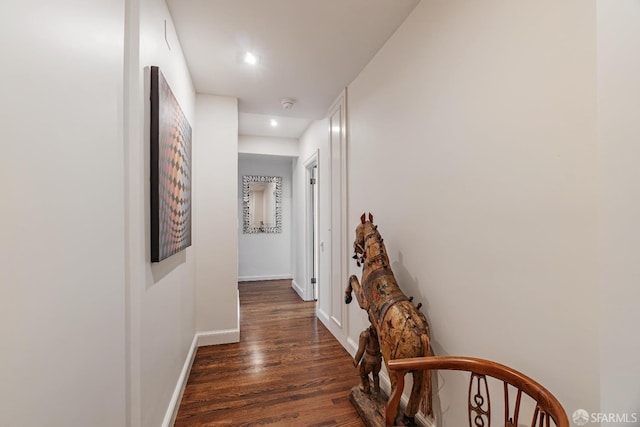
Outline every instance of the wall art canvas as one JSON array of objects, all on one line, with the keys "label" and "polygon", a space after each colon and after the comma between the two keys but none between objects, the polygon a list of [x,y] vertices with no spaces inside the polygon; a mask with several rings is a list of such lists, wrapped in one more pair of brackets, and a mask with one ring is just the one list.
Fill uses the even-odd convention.
[{"label": "wall art canvas", "polygon": [[158,67],[151,66],[151,107],[150,111],[151,179],[151,262],[158,262],[190,246],[191,242],[191,159],[192,129],[162,73]]}]

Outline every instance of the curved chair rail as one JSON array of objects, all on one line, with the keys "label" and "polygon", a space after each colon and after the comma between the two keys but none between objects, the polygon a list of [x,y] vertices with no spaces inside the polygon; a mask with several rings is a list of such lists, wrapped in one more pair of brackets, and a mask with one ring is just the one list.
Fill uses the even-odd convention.
[{"label": "curved chair rail", "polygon": [[[503,381],[504,385],[505,413],[504,425],[508,427],[517,426],[522,391],[537,402],[531,425],[535,427],[551,426],[550,419],[554,421],[556,427],[569,427],[568,417],[562,406],[555,396],[544,387],[532,379],[518,371],[507,366],[491,361],[477,358],[453,356],[435,356],[427,357],[390,360],[388,364],[390,376],[395,373],[397,381],[397,387],[393,390],[386,407],[386,426],[393,425],[404,387],[404,375],[408,372],[418,370],[447,370],[466,371],[471,373],[469,392],[469,422],[471,427],[473,419],[476,426],[481,417],[490,417],[489,413],[480,406],[473,403],[477,398],[478,394],[472,397],[472,389],[475,380],[480,394],[481,382],[483,382],[488,404],[488,390],[486,384],[486,377],[491,377]],[[509,403],[508,384],[518,390],[513,414]]]}]

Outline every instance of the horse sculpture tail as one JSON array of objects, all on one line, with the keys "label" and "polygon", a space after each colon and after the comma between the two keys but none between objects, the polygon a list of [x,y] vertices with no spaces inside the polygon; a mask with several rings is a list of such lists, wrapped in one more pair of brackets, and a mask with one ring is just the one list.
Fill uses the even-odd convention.
[{"label": "horse sculpture tail", "polygon": [[[424,398],[422,402],[422,412],[431,417],[433,417],[432,389],[432,378],[431,371],[425,370],[423,378],[423,385],[422,389],[424,394]],[[422,343],[423,353],[424,357],[433,356],[433,353],[431,349],[429,336],[426,334],[422,334],[420,338]]]}]

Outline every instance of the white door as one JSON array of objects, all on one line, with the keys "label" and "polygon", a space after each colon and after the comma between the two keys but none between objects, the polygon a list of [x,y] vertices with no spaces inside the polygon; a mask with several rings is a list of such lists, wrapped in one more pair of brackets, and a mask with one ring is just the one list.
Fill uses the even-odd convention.
[{"label": "white door", "polygon": [[331,247],[331,276],[330,285],[331,311],[330,315],[333,323],[342,330],[346,332],[345,318],[346,308],[343,298],[347,280],[344,276],[346,272],[346,259],[347,255],[346,246],[346,229],[347,185],[346,181],[347,175],[346,167],[347,163],[347,128],[346,105],[346,89],[334,104],[329,113],[330,155],[330,204],[331,220],[330,225]]}]

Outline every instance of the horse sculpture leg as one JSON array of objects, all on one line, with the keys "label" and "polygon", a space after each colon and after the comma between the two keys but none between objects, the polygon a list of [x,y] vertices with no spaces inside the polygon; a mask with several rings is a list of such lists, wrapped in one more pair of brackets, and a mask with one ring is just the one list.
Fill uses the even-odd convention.
[{"label": "horse sculpture leg", "polygon": [[[433,416],[432,391],[432,378],[431,371],[427,370],[421,372],[424,372],[423,384],[424,406],[424,410],[427,416]],[[430,340],[429,336],[424,334],[420,337],[423,343],[423,348],[426,348],[424,355],[426,357],[434,355],[430,344]],[[427,328],[428,331],[428,325]]]},{"label": "horse sculpture leg", "polygon": [[354,275],[350,275],[349,282],[345,292],[345,303],[348,304],[352,301],[352,297],[351,293],[355,291],[356,298],[361,309],[368,310],[368,305],[364,296],[361,284],[360,285],[358,278]]},{"label": "horse sculpture leg", "polygon": [[[403,415],[399,410],[395,421],[399,425],[404,425],[415,426],[415,416],[418,411],[422,409],[427,416],[433,416],[432,399],[432,395],[431,372],[427,370],[421,370],[417,371],[411,371],[413,378],[413,384],[411,394]],[[433,356],[431,349],[429,336],[425,334],[420,335],[421,347],[421,352],[413,357],[426,356]],[[396,385],[395,375],[391,375],[391,379],[392,391]]]},{"label": "horse sculpture leg", "polygon": [[[427,370],[412,371],[413,379],[413,386],[409,401],[406,410],[407,417],[413,418],[421,407],[428,416],[433,416],[432,401],[432,395],[431,372]],[[424,333],[420,338],[422,343],[423,353],[423,357],[433,356],[430,344],[430,338]]]},{"label": "horse sculpture leg", "polygon": [[[401,421],[404,417],[401,410],[398,409],[398,410],[395,416],[394,425],[404,425],[404,422]],[[391,388],[391,394],[393,394],[393,391],[397,388],[397,382],[396,375],[394,374],[389,375],[389,376]],[[387,372],[392,372],[388,369],[388,365],[387,368]],[[386,358],[385,360],[385,366],[386,364]]]},{"label": "horse sculpture leg", "polygon": [[350,304],[352,300],[352,295],[353,288],[351,284],[352,283],[349,283],[345,291],[345,296],[344,298],[345,304]]},{"label": "horse sculpture leg", "polygon": [[[425,413],[430,416],[432,416],[431,402],[430,371],[417,370],[419,371],[411,371],[413,382],[412,391],[403,415],[399,410],[396,419],[396,424],[399,425],[413,426],[417,425],[415,421],[415,416],[422,406],[423,402],[426,404]],[[391,380],[392,386],[392,391],[396,385],[395,375]]]},{"label": "horse sculpture leg", "polygon": [[408,418],[413,419],[420,408],[421,403],[423,395],[423,385],[424,373],[423,369],[418,371],[412,371],[413,381],[412,392],[411,392],[409,401],[406,408],[405,413]]}]

